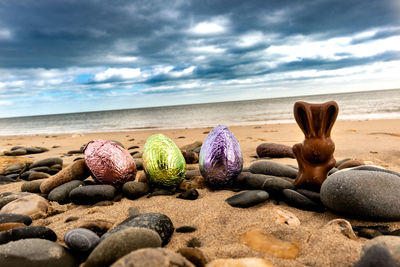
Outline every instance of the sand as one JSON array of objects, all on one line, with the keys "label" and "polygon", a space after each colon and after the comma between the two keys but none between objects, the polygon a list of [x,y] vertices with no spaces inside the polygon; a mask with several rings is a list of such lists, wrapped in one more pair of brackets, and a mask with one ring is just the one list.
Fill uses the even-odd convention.
[{"label": "sand", "polygon": [[[187,241],[194,237],[198,238],[202,244],[201,249],[209,261],[219,258],[261,257],[266,259],[276,266],[350,266],[359,259],[361,247],[368,240],[364,238],[353,240],[325,225],[333,219],[345,218],[353,225],[389,225],[392,230],[400,228],[400,222],[369,222],[346,218],[333,212],[318,213],[300,210],[289,206],[282,202],[277,206],[293,213],[301,222],[299,226],[290,226],[276,222],[272,210],[276,203],[269,201],[247,209],[233,208],[223,201],[236,193],[227,190],[213,191],[206,189],[199,189],[199,199],[194,201],[178,199],[174,196],[159,196],[134,200],[124,198],[110,206],[76,206],[72,204],[62,205],[51,203],[51,216],[33,221],[33,225],[43,225],[55,230],[59,243],[63,244],[63,237],[66,232],[89,220],[102,220],[114,226],[126,218],[130,207],[138,208],[141,213],[152,212],[160,212],[170,217],[175,227],[189,225],[198,228],[194,233],[174,233],[166,248],[176,251],[180,248],[186,246]],[[332,137],[336,145],[335,156],[336,160],[347,158],[362,160],[369,164],[378,165],[396,171],[400,171],[400,119],[395,120],[337,121],[332,132]],[[137,145],[142,149],[147,137],[155,133],[162,133],[168,136],[180,147],[198,140],[203,141],[211,128],[194,128],[196,129],[152,130],[129,132],[23,136],[8,136],[0,138],[0,148],[5,151],[16,145],[48,147],[50,151],[39,154],[30,155],[34,160],[62,156],[64,161],[64,167],[81,155],[65,156],[66,152],[79,149],[82,145],[93,139],[109,139],[121,141],[126,147]],[[248,166],[255,159],[257,146],[264,142],[270,142],[291,145],[303,141],[303,135],[296,124],[277,124],[275,125],[247,126],[229,127],[239,141],[243,154],[244,166]],[[298,256],[294,259],[284,259],[255,251],[239,242],[241,234],[253,229],[260,229],[276,238],[297,244],[300,248]],[[0,186],[0,192],[18,192],[23,182]],[[281,163],[297,165],[296,159],[272,159]],[[65,220],[73,215],[80,218],[65,224]]]}]

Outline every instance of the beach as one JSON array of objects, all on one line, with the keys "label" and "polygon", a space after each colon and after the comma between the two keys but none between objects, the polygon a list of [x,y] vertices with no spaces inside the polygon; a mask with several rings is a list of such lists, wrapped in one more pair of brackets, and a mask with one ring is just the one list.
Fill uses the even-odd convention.
[{"label": "beach", "polygon": [[[140,213],[157,212],[167,215],[172,221],[175,227],[192,226],[198,229],[191,233],[174,233],[166,248],[175,251],[186,246],[187,242],[194,236],[201,241],[200,249],[208,261],[221,258],[235,258],[252,257],[265,258],[275,266],[350,266],[359,260],[362,246],[368,241],[364,238],[351,239],[327,225],[329,221],[340,218],[348,220],[353,225],[388,225],[391,230],[400,229],[400,222],[373,222],[354,219],[328,211],[321,213],[301,210],[287,205],[282,201],[278,203],[269,200],[256,206],[243,209],[229,206],[224,200],[237,193],[227,190],[212,190],[204,188],[199,190],[199,198],[194,201],[179,199],[175,195],[169,196],[142,197],[135,200],[123,198],[109,206],[82,206],[71,204],[61,205],[51,201],[52,213],[45,217],[34,220],[32,225],[45,226],[56,232],[58,243],[63,244],[64,234],[69,230],[77,227],[86,221],[94,220],[103,221],[114,227],[128,217],[128,209],[132,207],[138,209]],[[380,120],[336,121],[332,131],[332,137],[336,147],[334,156],[337,161],[347,158],[359,160],[368,165],[377,165],[400,173],[400,119],[382,119]],[[2,152],[14,146],[44,147],[50,150],[44,153],[27,155],[34,160],[38,160],[53,157],[62,157],[64,168],[72,163],[75,158],[83,156],[78,154],[66,155],[68,151],[79,150],[81,146],[94,139],[118,140],[127,148],[135,145],[140,147],[136,151],[141,152],[148,137],[156,133],[162,133],[170,138],[180,147],[198,141],[203,141],[212,128],[189,128],[184,129],[152,130],[93,133],[50,134],[10,136],[1,136],[0,145]],[[262,143],[277,143],[291,146],[302,141],[304,136],[299,127],[295,123],[236,126],[229,127],[239,141],[243,155],[244,168],[257,160],[256,147]],[[298,255],[291,260],[255,251],[239,241],[242,235],[253,229],[259,229],[278,239],[296,244],[299,249]],[[273,210],[278,207],[293,213],[301,222],[296,226],[278,223],[275,218]],[[0,192],[18,192],[25,181],[0,185]],[[297,165],[296,160],[290,158],[270,159],[285,164]],[[75,221],[65,222],[69,217],[79,217]],[[197,168],[199,164],[188,164],[189,169]]]}]

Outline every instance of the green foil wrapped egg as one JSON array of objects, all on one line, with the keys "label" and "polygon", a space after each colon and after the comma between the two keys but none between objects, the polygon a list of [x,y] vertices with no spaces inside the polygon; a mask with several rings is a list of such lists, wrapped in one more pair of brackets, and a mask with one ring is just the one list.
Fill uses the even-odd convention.
[{"label": "green foil wrapped egg", "polygon": [[186,162],[180,150],[171,139],[162,134],[156,134],[149,137],[144,145],[142,158],[143,160],[143,166],[146,174],[151,184],[155,186],[173,188],[180,184],[183,180],[186,174]]}]

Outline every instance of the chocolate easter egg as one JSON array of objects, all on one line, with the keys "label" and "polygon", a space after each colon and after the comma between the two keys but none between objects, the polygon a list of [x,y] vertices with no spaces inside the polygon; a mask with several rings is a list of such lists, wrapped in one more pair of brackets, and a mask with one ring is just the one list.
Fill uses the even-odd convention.
[{"label": "chocolate easter egg", "polygon": [[142,156],[144,169],[147,176],[152,185],[156,186],[173,188],[180,184],[186,175],[186,162],[180,150],[172,140],[162,134],[155,134],[148,138],[144,146]]},{"label": "chocolate easter egg", "polygon": [[210,132],[204,141],[200,151],[199,160],[200,172],[209,185],[218,187],[230,184],[242,171],[243,163],[242,155],[239,143],[231,131],[225,126],[219,125]]},{"label": "chocolate easter egg", "polygon": [[109,184],[118,187],[122,186],[126,182],[134,180],[137,172],[135,163],[131,155],[123,148],[114,142],[99,139],[92,141],[87,144],[84,150],[85,162],[87,166],[95,177],[95,179],[104,184]]}]

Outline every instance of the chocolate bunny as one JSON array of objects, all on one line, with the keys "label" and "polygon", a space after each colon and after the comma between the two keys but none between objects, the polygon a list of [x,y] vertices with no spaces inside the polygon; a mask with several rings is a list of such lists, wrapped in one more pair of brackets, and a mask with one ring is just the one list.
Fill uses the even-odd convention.
[{"label": "chocolate bunny", "polygon": [[330,136],[331,131],[338,114],[339,109],[335,100],[320,104],[312,104],[300,101],[295,103],[294,108],[294,115],[297,123],[305,135],[305,140],[301,143],[295,144],[292,148],[297,160],[299,168],[298,174],[293,184],[297,187],[307,186],[319,188],[323,182],[327,177],[327,173],[335,166],[336,162],[333,156],[335,146]]}]

